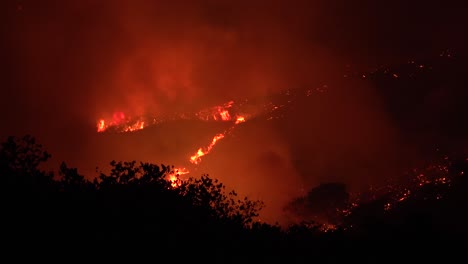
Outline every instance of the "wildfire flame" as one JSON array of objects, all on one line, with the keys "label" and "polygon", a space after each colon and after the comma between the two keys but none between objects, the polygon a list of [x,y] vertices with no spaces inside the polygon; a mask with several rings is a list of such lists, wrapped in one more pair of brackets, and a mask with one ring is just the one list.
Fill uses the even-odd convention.
[{"label": "wildfire flame", "polygon": [[201,157],[204,156],[209,153],[218,141],[219,140],[223,138],[224,138],[225,135],[223,134],[218,134],[213,137],[212,141],[209,146],[205,149],[199,148],[197,152],[193,155],[190,158],[190,162],[194,164],[199,164],[200,160],[201,162]]},{"label": "wildfire flame", "polygon": [[[97,123],[97,132],[104,132],[111,128],[119,132],[131,132],[143,129],[151,125],[161,122],[161,120],[154,118],[148,118],[140,117],[136,119],[129,117],[122,112],[115,112],[111,118],[104,119],[104,118],[99,119]],[[234,120],[232,114],[229,110],[233,105],[235,101],[230,101],[220,106],[217,106],[202,110],[191,114],[187,113],[178,114],[175,116],[165,118],[168,120],[187,119],[196,119],[204,121],[230,121],[235,120],[236,124],[246,121],[244,117],[236,114]]]},{"label": "wildfire flame", "polygon": [[[208,154],[220,139],[224,138],[227,133],[231,131],[237,125],[246,121],[244,116],[237,116],[235,119],[234,125],[228,130],[223,133],[218,134],[214,136],[211,142],[205,149],[199,148],[195,154],[190,157],[190,162],[197,165],[201,162],[201,157],[202,157]],[[198,113],[198,116],[204,118],[202,119],[207,119],[210,115],[214,120],[218,120],[227,121],[232,121],[232,116],[228,109],[231,108],[234,102],[230,101],[223,106],[218,106],[210,110],[212,110],[211,114],[205,115]]]},{"label": "wildfire flame", "polygon": [[181,180],[178,179],[176,175],[170,175],[169,178],[169,182],[171,183],[171,187],[175,188],[181,185],[182,184],[178,182]]},{"label": "wildfire flame", "polygon": [[239,124],[240,123],[245,122],[245,118],[243,116],[239,116],[239,118],[238,116],[235,122],[235,124]]},{"label": "wildfire flame", "polygon": [[[231,131],[237,125],[246,121],[245,115],[233,114],[228,110],[234,106],[234,101],[230,101],[222,105],[209,108],[198,112],[193,115],[189,115],[185,114],[179,115],[179,119],[185,119],[189,116],[193,116],[197,119],[205,121],[234,121],[234,125],[226,131],[215,135],[209,145],[204,148],[200,147],[195,154],[191,156],[189,161],[193,164],[197,165],[201,162],[201,158],[209,153],[219,140],[225,137],[227,133]],[[97,123],[97,132],[103,132],[107,130],[111,127],[119,132],[131,132],[143,129],[149,125],[157,123],[156,119],[150,120],[144,120],[143,118],[135,119],[128,118],[123,112],[117,112],[113,114],[112,118],[108,120],[104,119],[100,119]],[[184,170],[177,171],[180,174],[185,174],[189,172]]]},{"label": "wildfire flame", "polygon": [[131,125],[124,128],[124,132],[130,132],[143,129],[145,124],[145,122],[143,121],[137,121],[137,122]]},{"label": "wildfire flame", "polygon": [[169,174],[167,179],[170,183],[172,188],[175,188],[181,186],[182,182],[181,178],[179,177],[182,175],[188,174],[189,172],[189,170],[185,168],[175,168],[174,171]]},{"label": "wildfire flame", "polygon": [[207,121],[211,120],[218,121],[230,121],[231,119],[231,114],[228,109],[232,108],[234,101],[230,101],[220,106],[217,106],[202,110],[195,114],[197,117],[199,119]]},{"label": "wildfire flame", "polygon": [[112,117],[112,118],[107,120],[103,119],[100,119],[97,124],[97,132],[103,132],[107,130],[108,128],[113,127],[120,127],[121,132],[131,132],[135,131],[140,130],[146,127],[145,122],[142,118],[137,119],[133,119],[128,117],[122,112],[115,112]]},{"label": "wildfire flame", "polygon": [[[155,117],[141,116],[136,118],[126,115],[122,112],[115,112],[111,118],[102,118],[97,121],[97,132],[101,133],[110,130],[117,132],[133,132],[163,122],[170,120],[193,120],[193,119],[205,121],[233,122],[232,126],[224,132],[216,134],[213,138],[210,144],[206,147],[200,147],[194,155],[190,156],[189,162],[196,165],[200,163],[203,156],[208,155],[218,141],[223,138],[229,133],[238,125],[245,122],[249,118],[260,115],[268,115],[267,121],[281,117],[280,110],[293,101],[295,95],[288,90],[281,96],[288,98],[287,103],[275,104],[272,100],[265,104],[261,105],[256,101],[251,102],[246,99],[235,104],[233,100],[221,105],[208,108],[192,113],[178,113],[174,115],[160,117],[162,116]],[[177,176],[189,173],[187,169],[178,169],[179,172],[167,179],[177,186]],[[310,96],[312,90],[308,89],[303,95]]]},{"label": "wildfire flame", "polygon": [[105,123],[105,120],[104,119],[100,119],[98,122],[97,127],[97,132],[101,132],[105,131],[107,127]]},{"label": "wildfire flame", "polygon": [[[197,165],[201,162],[201,157],[202,157],[208,154],[220,139],[224,138],[227,133],[232,131],[236,125],[245,122],[245,118],[242,116],[238,116],[235,121],[234,125],[229,129],[223,133],[215,135],[212,140],[209,146],[204,149],[203,148],[199,148],[197,152],[193,155],[190,158],[190,162]],[[230,115],[228,111],[226,111],[227,114],[223,116],[231,118],[230,117]],[[227,120],[222,119],[226,122]]]},{"label": "wildfire flame", "polygon": [[[192,119],[207,121],[233,122],[232,127],[222,133],[218,133],[212,138],[211,142],[208,146],[199,148],[194,155],[190,156],[189,162],[196,165],[200,163],[203,157],[211,152],[215,145],[239,124],[246,121],[246,116],[249,120],[260,115],[266,115],[268,121],[282,117],[278,114],[285,107],[294,100],[296,94],[290,94],[289,90],[281,95],[288,97],[287,102],[277,103],[270,101],[261,107],[254,103],[252,109],[246,111],[243,104],[249,100],[238,102],[230,101],[224,104],[212,107],[193,113],[185,113],[161,119],[140,117],[136,119],[127,117],[123,112],[117,112],[113,114],[111,118],[102,118],[97,121],[97,132],[102,132],[106,131],[111,127],[113,131],[120,132],[131,132],[143,129],[147,127],[167,120]],[[391,210],[400,203],[403,203],[415,195],[423,186],[431,184],[440,185],[446,185],[450,186],[451,180],[448,174],[448,167],[444,164],[436,164],[428,167],[423,170],[419,171],[415,169],[412,176],[413,182],[409,184],[389,184],[378,189],[369,200],[374,200],[382,194],[391,194],[389,201],[383,206],[385,211]],[[429,65],[425,65],[411,61],[407,63],[415,66],[415,70],[409,73],[392,71],[384,67],[372,72],[365,73],[354,73],[348,72],[342,76],[345,78],[355,77],[369,79],[379,73],[383,73],[393,79],[401,79],[407,77],[411,77],[415,74],[433,68]],[[179,176],[190,173],[186,168],[177,168],[167,178],[173,188],[181,186],[182,182]],[[321,87],[306,90],[304,96],[310,97],[314,92],[322,93],[329,89],[327,85],[322,85]],[[359,205],[361,201],[358,199],[350,205],[352,206],[342,211],[344,215],[348,215],[351,211],[351,209]],[[332,225],[325,225],[324,230],[334,230],[336,227]],[[452,57],[450,54],[443,53],[440,56]],[[443,198],[442,194],[438,194],[437,199]],[[461,171],[460,176],[466,172]],[[243,111],[238,111],[238,109],[243,109]]]}]

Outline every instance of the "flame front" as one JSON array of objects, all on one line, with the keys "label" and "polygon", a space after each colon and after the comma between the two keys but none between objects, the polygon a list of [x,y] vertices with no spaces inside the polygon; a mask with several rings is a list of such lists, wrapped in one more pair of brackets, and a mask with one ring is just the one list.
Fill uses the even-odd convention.
[{"label": "flame front", "polygon": [[220,139],[224,138],[225,135],[223,134],[218,134],[213,137],[212,141],[209,146],[205,149],[199,148],[197,152],[192,156],[190,158],[190,162],[194,164],[199,164],[200,160],[201,162],[201,157],[204,156],[210,152],[211,150],[216,144]]},{"label": "flame front", "polygon": [[124,132],[130,132],[143,129],[145,126],[145,122],[143,121],[136,121],[136,123],[130,125],[124,128]]},{"label": "flame front", "polygon": [[[122,112],[115,112],[111,118],[103,118],[98,120],[97,125],[97,132],[103,132],[110,130],[117,132],[132,132],[143,129],[147,127],[171,120],[196,119],[204,121],[233,122],[232,126],[222,133],[216,134],[209,145],[205,148],[201,147],[189,159],[190,163],[197,165],[201,162],[201,158],[210,152],[219,140],[223,138],[235,128],[238,124],[246,122],[248,116],[249,119],[255,116],[263,114],[270,115],[276,112],[281,108],[285,106],[285,103],[279,106],[271,102],[261,107],[257,104],[249,105],[248,100],[245,100],[235,104],[233,100],[220,105],[204,109],[197,112],[187,113],[178,113],[174,116],[168,116],[164,117],[152,116],[129,117]],[[284,95],[290,97],[289,89]],[[306,96],[309,96],[310,90],[307,90]],[[187,174],[183,171],[179,171],[179,174]],[[274,119],[271,115],[268,120]],[[288,100],[289,104],[293,100]],[[244,112],[248,112],[246,117]],[[172,182],[175,180],[168,179]]]},{"label": "flame front", "polygon": [[112,117],[113,118],[107,119],[100,119],[97,124],[97,132],[103,132],[112,127],[117,128],[121,132],[131,132],[135,131],[140,130],[146,127],[145,121],[141,118],[136,119],[128,117],[122,112],[115,112]]},{"label": "flame front", "polygon": [[[231,114],[228,109],[232,107],[235,101],[230,101],[222,106],[217,106],[204,111],[201,111],[195,115],[202,120],[210,120],[210,118],[216,121],[220,120],[221,121],[232,121],[233,119]],[[229,132],[238,124],[245,122],[245,116],[238,115],[235,119],[234,125],[228,130],[223,133],[218,134],[214,136],[209,146],[204,149],[200,147],[195,154],[190,157],[190,162],[194,164],[198,164],[201,162],[201,158],[209,153],[219,140],[225,137],[225,135]]]},{"label": "flame front", "polygon": [[[193,164],[197,165],[201,162],[201,158],[209,153],[219,140],[225,137],[227,133],[231,131],[237,125],[246,121],[245,116],[237,114],[234,115],[228,110],[233,107],[234,101],[230,101],[220,106],[217,106],[202,110],[194,114],[193,117],[200,120],[207,121],[234,121],[234,125],[229,129],[214,136],[210,144],[206,148],[200,147],[195,154],[190,157],[189,161]],[[97,132],[104,132],[110,128],[118,132],[131,132],[143,129],[148,126],[158,123],[156,119],[145,119],[141,117],[137,119],[128,118],[123,112],[115,112],[110,120],[100,119],[97,123]],[[177,177],[173,174],[169,180],[173,185],[177,185],[175,182]],[[179,169],[178,174],[185,174],[189,172],[185,169]],[[177,117],[184,120],[188,115],[190,119],[190,115],[183,114]]]}]

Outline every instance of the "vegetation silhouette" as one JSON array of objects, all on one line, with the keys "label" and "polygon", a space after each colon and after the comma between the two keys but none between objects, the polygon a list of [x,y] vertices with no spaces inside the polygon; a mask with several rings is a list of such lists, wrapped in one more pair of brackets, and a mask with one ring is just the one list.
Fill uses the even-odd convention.
[{"label": "vegetation silhouette", "polygon": [[[425,173],[432,176],[417,184],[395,187],[384,195],[374,199],[362,200],[358,204],[351,201],[344,185],[337,183],[323,184],[311,190],[307,195],[290,202],[295,210],[305,206],[308,211],[333,220],[334,228],[327,228],[312,219],[284,228],[255,220],[263,206],[262,202],[238,197],[235,191],[228,192],[223,184],[207,175],[178,182],[175,188],[168,176],[179,177],[173,167],[133,161],[122,162],[112,161],[110,173],[101,172],[92,182],[79,173],[77,169],[68,167],[64,161],[60,166],[57,174],[39,169],[50,156],[32,136],[27,135],[23,137],[10,137],[0,146],[0,159],[2,224],[2,240],[9,246],[21,245],[21,250],[26,251],[43,245],[82,255],[75,245],[85,245],[90,248],[101,249],[101,254],[119,256],[125,252],[136,252],[149,254],[158,260],[175,253],[179,261],[184,257],[192,261],[196,259],[215,263],[247,262],[302,263],[316,261],[332,263],[346,261],[358,261],[362,263],[396,261],[409,256],[416,261],[436,260],[436,256],[448,262],[450,258],[467,259],[463,251],[455,250],[467,248],[468,227],[468,182],[466,175],[468,160],[463,158],[455,160],[443,159],[442,170],[427,169]],[[107,245],[112,250],[103,251]],[[422,254],[418,247],[425,248]],[[420,173],[413,178],[419,180]]]},{"label": "vegetation silhouette", "polygon": [[340,223],[344,211],[349,205],[349,194],[346,190],[346,185],[342,183],[323,183],[318,186],[310,190],[305,196],[294,199],[284,209],[298,215],[302,219],[306,219],[313,222],[325,222],[335,226]]}]

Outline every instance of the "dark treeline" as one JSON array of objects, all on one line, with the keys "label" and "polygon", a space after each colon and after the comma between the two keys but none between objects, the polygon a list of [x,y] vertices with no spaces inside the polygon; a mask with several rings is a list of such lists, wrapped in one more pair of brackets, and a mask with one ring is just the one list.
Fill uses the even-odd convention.
[{"label": "dark treeline", "polygon": [[[465,252],[468,235],[468,182],[466,176],[468,163],[466,159],[453,160],[443,159],[444,168],[421,180],[419,173],[413,179],[417,180],[403,188],[395,188],[371,199],[372,194],[361,194],[359,200],[352,200],[341,184],[324,185],[311,190],[308,195],[292,201],[288,209],[308,211],[315,215],[324,215],[333,220],[333,229],[313,221],[291,225],[287,229],[255,220],[263,206],[262,202],[239,197],[234,191],[228,192],[222,183],[205,175],[185,181],[169,182],[168,176],[178,176],[171,166],[134,162],[111,162],[112,168],[109,173],[102,173],[92,181],[79,174],[78,170],[63,163],[56,174],[41,170],[41,164],[51,156],[30,136],[10,137],[0,146],[0,157],[2,228],[2,246],[5,252],[15,252],[17,257],[27,256],[32,250],[39,249],[50,254],[65,253],[72,257],[94,254],[119,258],[123,254],[147,255],[150,261],[185,260],[220,263],[259,262],[263,263],[328,262],[356,261],[362,263],[375,263],[413,260],[418,262],[438,260],[448,262],[467,260]],[[332,202],[319,205],[322,198]]]}]

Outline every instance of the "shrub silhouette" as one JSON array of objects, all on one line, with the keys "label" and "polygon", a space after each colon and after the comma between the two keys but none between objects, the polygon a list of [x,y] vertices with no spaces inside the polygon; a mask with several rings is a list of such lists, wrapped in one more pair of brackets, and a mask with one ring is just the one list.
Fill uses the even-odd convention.
[{"label": "shrub silhouette", "polygon": [[339,183],[323,183],[312,189],[304,196],[293,199],[284,209],[298,216],[303,220],[321,223],[327,223],[335,225],[339,224],[341,220],[343,210],[347,208],[349,200],[349,196],[345,184]]},{"label": "shrub silhouette", "polygon": [[[168,248],[176,248],[206,237],[209,244],[214,245],[221,243],[239,244],[252,224],[263,204],[259,201],[252,201],[247,198],[239,199],[234,191],[227,193],[224,185],[206,175],[198,179],[192,178],[176,187],[171,186],[171,182],[166,179],[171,175],[178,177],[172,166],[158,165],[133,161],[124,162],[110,161],[111,168],[109,173],[100,172],[99,176],[92,181],[79,174],[77,168],[69,168],[64,161],[60,166],[56,180],[53,173],[39,170],[39,166],[50,157],[31,136],[20,138],[11,137],[0,147],[0,171],[5,180],[2,185],[4,200],[9,202],[4,211],[9,220],[7,225],[20,229],[21,236],[34,238],[47,237],[65,241],[76,240],[85,240],[89,243],[118,243],[133,239],[138,240],[158,237]],[[14,239],[19,235],[11,230],[10,238]]]},{"label": "shrub silhouette", "polygon": [[[120,248],[124,245],[127,252],[135,252],[148,245],[161,254],[178,253],[183,248],[203,249],[199,255],[189,255],[191,259],[198,257],[205,261],[237,262],[254,255],[263,260],[305,262],[312,260],[324,260],[330,262],[348,261],[354,258],[362,262],[384,256],[392,248],[392,257],[400,257],[399,250],[411,249],[414,244],[422,245],[432,252],[441,251],[439,240],[456,241],[456,245],[467,245],[468,196],[466,191],[468,184],[465,172],[468,167],[468,160],[461,159],[448,163],[444,176],[450,179],[450,184],[439,184],[437,180],[412,190],[411,195],[400,201],[396,198],[402,193],[395,187],[395,192],[360,204],[352,208],[349,214],[336,218],[335,212],[340,211],[348,205],[349,196],[344,185],[336,183],[324,184],[312,189],[307,196],[296,199],[289,205],[301,205],[312,214],[342,221],[338,228],[324,233],[321,225],[313,221],[306,221],[285,228],[255,221],[263,206],[262,202],[238,197],[235,191],[227,191],[223,184],[205,174],[198,178],[191,178],[174,188],[168,180],[169,176],[179,177],[173,167],[133,161],[121,162],[111,161],[111,170],[107,173],[102,172],[93,181],[79,174],[78,169],[68,167],[64,161],[60,166],[57,175],[40,169],[41,164],[47,161],[50,156],[31,136],[20,138],[10,137],[0,146],[0,159],[2,227],[2,239],[9,244],[22,243],[25,250],[38,247],[47,242],[48,247],[62,246],[73,252],[76,244],[85,244],[91,247],[101,248],[105,245]],[[407,251],[420,260],[431,259],[434,255],[420,257],[418,251]],[[397,201],[391,210],[385,210],[387,203]],[[453,247],[455,242],[443,244]]]}]

